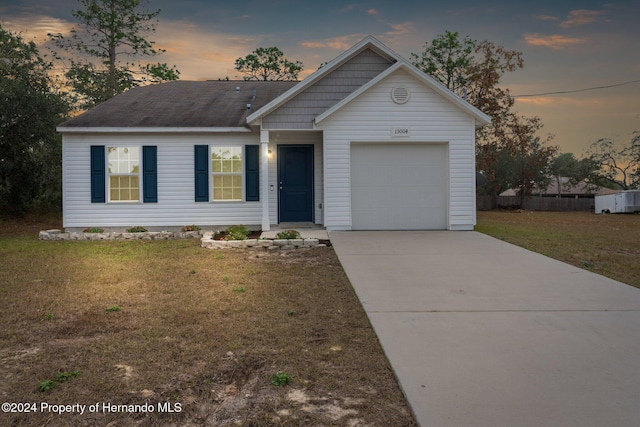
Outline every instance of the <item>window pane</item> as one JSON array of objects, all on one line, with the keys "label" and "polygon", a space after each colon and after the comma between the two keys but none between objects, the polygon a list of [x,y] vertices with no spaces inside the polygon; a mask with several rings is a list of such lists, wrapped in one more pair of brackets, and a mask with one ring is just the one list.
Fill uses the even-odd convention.
[{"label": "window pane", "polygon": [[239,175],[235,175],[233,176],[232,177],[232,186],[241,188],[242,186],[242,177]]},{"label": "window pane", "polygon": [[237,200],[241,200],[242,198],[242,190],[239,188],[234,188],[233,191],[233,198]]},{"label": "window pane", "polygon": [[231,157],[231,158],[236,159],[241,159],[242,155],[242,148],[240,147],[233,147],[230,149]]},{"label": "window pane", "polygon": [[133,177],[129,177],[130,181],[130,196],[129,200],[133,201],[137,201],[140,199],[139,194],[139,177],[137,176],[131,176]]}]

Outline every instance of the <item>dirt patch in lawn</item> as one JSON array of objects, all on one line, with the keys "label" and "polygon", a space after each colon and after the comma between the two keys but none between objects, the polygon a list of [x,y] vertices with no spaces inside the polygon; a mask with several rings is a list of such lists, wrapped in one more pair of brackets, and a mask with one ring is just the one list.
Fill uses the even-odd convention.
[{"label": "dirt patch in lawn", "polygon": [[523,211],[490,211],[478,213],[478,224],[475,230],[559,260],[606,276],[630,285],[640,288],[640,215],[628,215],[624,214],[604,215],[585,212],[545,212]]},{"label": "dirt patch in lawn", "polygon": [[[36,235],[18,233],[0,236],[0,292],[4,307],[0,314],[0,362],[3,374],[0,392],[2,402],[33,403],[35,411],[0,412],[0,425],[87,426],[91,425],[278,426],[416,426],[415,421],[364,312],[331,247],[267,254],[244,250],[213,251],[200,248],[198,241],[157,241],[39,242]],[[83,414],[77,413],[82,406],[66,408],[76,413],[56,413],[57,407],[41,405],[85,405]]]}]

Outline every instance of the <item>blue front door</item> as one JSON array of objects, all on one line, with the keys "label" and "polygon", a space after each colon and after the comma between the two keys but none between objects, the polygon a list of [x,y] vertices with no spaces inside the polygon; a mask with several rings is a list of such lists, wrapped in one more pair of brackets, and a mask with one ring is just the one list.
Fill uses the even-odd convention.
[{"label": "blue front door", "polygon": [[279,222],[313,222],[313,145],[278,145],[278,152],[279,215]]}]

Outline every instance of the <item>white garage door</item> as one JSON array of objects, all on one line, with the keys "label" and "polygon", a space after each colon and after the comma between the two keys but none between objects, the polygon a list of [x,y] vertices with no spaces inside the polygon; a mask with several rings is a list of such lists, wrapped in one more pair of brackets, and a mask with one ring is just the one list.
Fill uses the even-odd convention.
[{"label": "white garage door", "polygon": [[447,157],[447,144],[367,144],[353,143],[351,147],[351,184],[352,230],[386,230],[447,229],[448,155]]}]

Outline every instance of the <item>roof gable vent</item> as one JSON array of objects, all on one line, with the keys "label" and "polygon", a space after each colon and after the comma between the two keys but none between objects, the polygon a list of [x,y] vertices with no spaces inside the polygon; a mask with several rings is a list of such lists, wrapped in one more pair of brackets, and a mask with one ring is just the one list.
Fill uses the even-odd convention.
[{"label": "roof gable vent", "polygon": [[397,104],[402,104],[406,103],[409,99],[410,98],[410,94],[408,88],[404,87],[396,87],[392,89],[391,93],[391,97],[393,101]]}]

